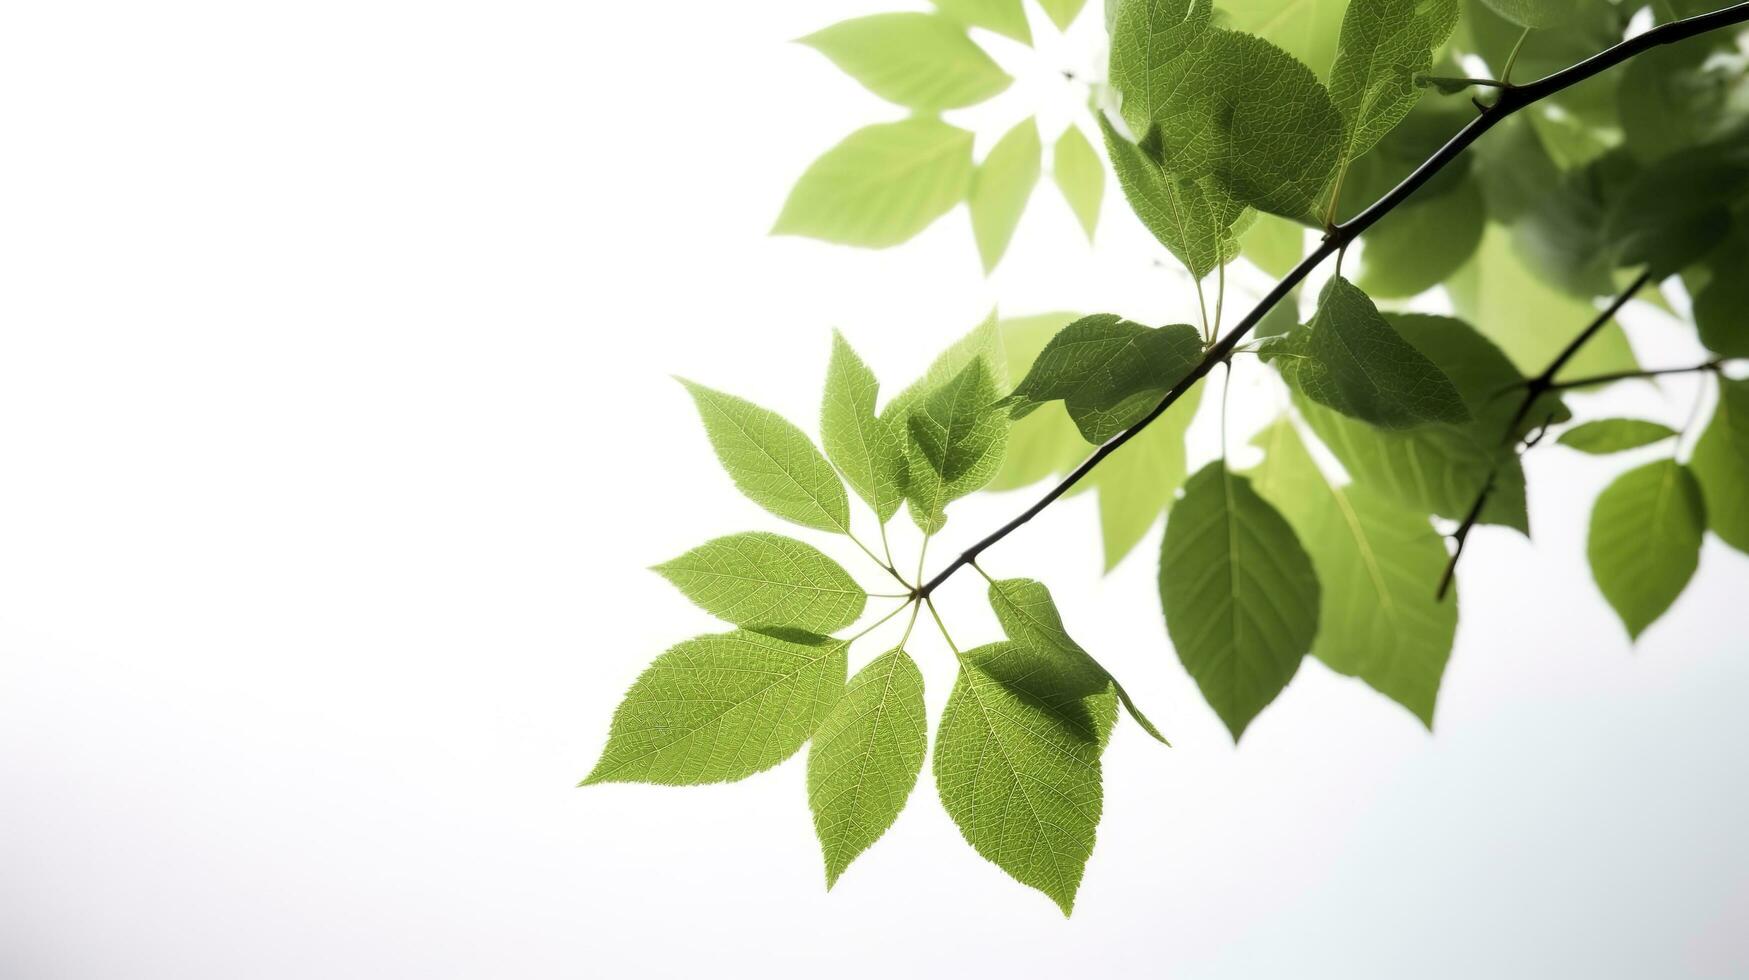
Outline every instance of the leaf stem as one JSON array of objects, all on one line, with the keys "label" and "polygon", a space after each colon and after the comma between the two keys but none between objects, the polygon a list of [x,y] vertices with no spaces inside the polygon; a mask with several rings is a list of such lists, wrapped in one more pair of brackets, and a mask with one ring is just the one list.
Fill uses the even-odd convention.
[{"label": "leaf stem", "polygon": [[845,640],[846,644],[852,643],[895,617],[917,601],[914,597],[907,595],[904,602],[869,626]]},{"label": "leaf stem", "polygon": [[[853,533],[847,530],[845,533],[870,560],[887,572],[897,581],[909,591],[915,588],[901,576],[890,562],[884,562],[877,556]],[[884,542],[884,524],[882,530]]]},{"label": "leaf stem", "polygon": [[948,633],[944,623],[931,599],[926,597],[922,600],[928,607],[939,631],[957,659],[963,659],[963,655]]},{"label": "leaf stem", "polygon": [[1510,76],[1523,45],[1532,32],[1532,28],[1525,28],[1509,53],[1500,75],[1500,87],[1505,88],[1510,88]]},{"label": "leaf stem", "polygon": [[1445,144],[1387,193],[1347,222],[1331,227],[1318,247],[1300,261],[1242,319],[1205,352],[1204,357],[1170,389],[1147,415],[1103,444],[1033,504],[977,542],[917,589],[924,599],[963,566],[1025,524],[1087,476],[1101,462],[1153,422],[1231,353],[1260,320],[1323,262],[1384,217],[1455,160],[1481,136],[1510,115],[1655,48],[1749,21],[1749,1],[1715,11],[1666,23],[1625,40],[1585,60],[1533,82],[1502,89],[1499,98],[1457,132]]}]

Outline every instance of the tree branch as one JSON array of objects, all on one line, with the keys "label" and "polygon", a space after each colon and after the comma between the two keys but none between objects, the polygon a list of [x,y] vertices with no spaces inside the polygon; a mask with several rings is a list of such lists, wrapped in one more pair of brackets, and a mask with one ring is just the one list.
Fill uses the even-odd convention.
[{"label": "tree branch", "polygon": [[1706,371],[1720,371],[1728,361],[1722,358],[1712,360],[1692,366],[1646,370],[1623,371],[1584,377],[1550,384],[1547,390],[1558,391],[1579,388],[1622,380],[1645,378]]},{"label": "tree branch", "polygon": [[1353,218],[1331,228],[1319,245],[1278,282],[1248,314],[1206,351],[1204,357],[1170,389],[1146,416],[1108,441],[1023,512],[971,546],[917,590],[924,599],[963,566],[1036,516],[1091,472],[1102,461],[1151,424],[1217,364],[1223,362],[1263,316],[1326,259],[1343,248],[1404,201],[1457,157],[1484,133],[1510,115],[1656,47],[1680,41],[1749,20],[1749,1],[1713,12],[1668,23],[1621,42],[1579,63],[1529,84],[1501,89],[1499,97],[1399,184]]}]

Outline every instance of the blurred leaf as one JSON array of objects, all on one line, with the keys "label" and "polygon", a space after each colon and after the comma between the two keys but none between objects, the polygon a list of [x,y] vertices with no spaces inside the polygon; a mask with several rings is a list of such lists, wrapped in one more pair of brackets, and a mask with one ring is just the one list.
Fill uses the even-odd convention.
[{"label": "blurred leaf", "polygon": [[[1011,425],[1002,468],[986,489],[1006,490],[1024,487],[1052,475],[1065,472],[1088,455],[1088,447],[1064,408],[1060,404],[1043,405]],[[1007,357],[1007,377],[1024,377],[1047,342],[1064,327],[1081,317],[1073,313],[1054,313],[1003,319],[998,323]]]},{"label": "blurred leaf", "polygon": [[875,843],[896,820],[919,776],[928,744],[922,674],[903,649],[895,649],[879,655],[852,678],[842,698],[822,720],[810,746],[807,779],[810,806],[825,861],[828,889],[859,854]]},{"label": "blurred leaf", "polygon": [[1617,96],[1625,148],[1643,161],[1650,162],[1677,151],[1718,139],[1749,124],[1749,61],[1741,55],[1720,53],[1729,43],[1715,35],[1705,35],[1676,44],[1656,47],[1630,60],[1622,69],[1623,79]]},{"label": "blurred leaf", "polygon": [[775,413],[740,398],[680,379],[692,396],[717,457],[743,494],[777,517],[820,530],[849,533],[848,497],[836,472],[801,430]]},{"label": "blurred leaf", "polygon": [[733,781],[773,767],[797,752],[840,698],[845,686],[847,643],[805,634],[783,636],[739,630],[687,640],[666,651],[638,678],[615,713],[603,756],[582,783],[635,782],[680,785]]},{"label": "blurred leaf", "polygon": [[1718,403],[1711,421],[1694,447],[1691,468],[1703,491],[1709,528],[1722,540],[1740,551],[1749,553],[1749,380],[1721,380]]},{"label": "blurred leaf", "polygon": [[994,477],[995,468],[984,474],[976,468],[962,480],[963,486],[947,487],[934,467],[915,446],[909,420],[928,400],[949,385],[961,379],[969,365],[979,362],[993,385],[1000,389],[1007,385],[1006,358],[994,313],[989,318],[953,344],[933,361],[923,376],[894,397],[883,407],[880,418],[907,435],[909,465],[906,480],[906,496],[913,521],[926,532],[937,533],[945,524],[944,506],[952,500],[979,488],[969,485],[973,479]]},{"label": "blurred leaf", "polygon": [[1357,677],[1410,710],[1430,729],[1443,671],[1451,651],[1458,615],[1457,597],[1437,598],[1436,587],[1448,559],[1444,542],[1423,514],[1353,485],[1336,487],[1319,469],[1285,416],[1260,433],[1253,443],[1265,451],[1264,462],[1250,473],[1258,493],[1282,512],[1308,552],[1321,587],[1318,633],[1311,652],[1339,673]]},{"label": "blurred leaf", "polygon": [[1732,206],[1749,194],[1749,130],[1735,140],[1676,152],[1647,167],[1613,199],[1603,229],[1618,264],[1624,267],[1647,266],[1656,279],[1675,274],[1705,255],[1730,235]]},{"label": "blurred leaf", "polygon": [[822,402],[821,421],[822,444],[828,457],[852,488],[874,511],[883,525],[894,514],[903,498],[903,485],[907,469],[904,435],[875,414],[879,385],[872,372],[836,330]]},{"label": "blurred leaf", "polygon": [[1091,242],[1097,225],[1103,196],[1105,169],[1090,143],[1077,127],[1069,126],[1054,144],[1052,170],[1054,179]]},{"label": "blurred leaf", "polygon": [[985,28],[1025,44],[1032,44],[1030,29],[1021,0],[933,0],[935,7],[943,13],[969,26]]},{"label": "blurred leaf", "polygon": [[932,118],[915,117],[898,122],[877,124],[856,131],[809,166],[791,192],[771,233],[804,235],[838,243],[879,248],[900,244],[918,233],[966,197],[972,177],[972,134]]},{"label": "blurred leaf", "polygon": [[1468,180],[1453,192],[1423,200],[1417,197],[1391,211],[1364,235],[1357,285],[1369,295],[1384,298],[1406,298],[1440,285],[1472,256],[1482,240],[1487,214],[1478,184]]},{"label": "blurred leaf", "polygon": [[1663,424],[1639,419],[1613,418],[1589,421],[1562,432],[1557,441],[1561,444],[1592,455],[1606,455],[1649,445],[1678,436],[1678,432]]},{"label": "blurred leaf", "polygon": [[1042,149],[1036,123],[1030,117],[1013,128],[994,146],[985,160],[975,173],[968,201],[974,234],[986,274],[994,268],[1006,250],[1040,174]]},{"label": "blurred leaf", "polygon": [[1698,566],[1702,536],[1707,524],[1702,492],[1693,475],[1684,467],[1669,459],[1630,470],[1607,487],[1597,500],[1592,513],[1587,551],[1593,574],[1601,590],[1634,639],[1665,612],[1680,594]]},{"label": "blurred leaf", "polygon": [[1327,76],[1337,52],[1339,35],[1348,0],[1224,0],[1220,9],[1226,16],[1225,25],[1239,31],[1260,35],[1293,56],[1321,76]]},{"label": "blurred leaf", "polygon": [[1714,252],[1709,261],[1713,268],[1713,276],[1693,297],[1693,315],[1702,343],[1720,356],[1736,358],[1749,357],[1749,274],[1749,225],[1740,223],[1733,237]]},{"label": "blurred leaf", "polygon": [[876,14],[844,21],[798,40],[816,49],[877,96],[902,106],[930,112],[967,106],[987,100],[1006,89],[1012,81],[982,49],[972,42],[958,22],[938,14],[905,12]]},{"label": "blurred leaf", "polygon": [[1304,255],[1304,227],[1286,219],[1271,215],[1260,215],[1240,238],[1244,256],[1265,272],[1279,279],[1286,276]]},{"label": "blurred leaf", "polygon": [[1113,570],[1169,508],[1187,473],[1185,437],[1199,406],[1205,385],[1194,385],[1147,428],[1109,456],[1080,484],[1097,489],[1105,571]]},{"label": "blurred leaf", "polygon": [[755,629],[793,629],[815,634],[827,634],[854,623],[863,611],[867,596],[853,578],[835,561],[809,544],[769,532],[749,532],[717,538],[653,568],[704,610],[732,624]]},{"label": "blurred leaf", "polygon": [[1320,587],[1309,559],[1286,520],[1253,490],[1249,481],[1214,461],[1189,479],[1184,494],[1169,514],[1162,550],[1159,585],[1167,628],[1180,659],[1237,742],[1252,719],[1288,684],[1317,633]]},{"label": "blurred leaf", "polygon": [[1084,7],[1086,0],[1038,0],[1039,5],[1046,13],[1059,30],[1066,30]]},{"label": "blurred leaf", "polygon": [[1525,28],[1546,28],[1557,27],[1572,17],[1584,0],[1485,0],[1489,7],[1506,19]]}]

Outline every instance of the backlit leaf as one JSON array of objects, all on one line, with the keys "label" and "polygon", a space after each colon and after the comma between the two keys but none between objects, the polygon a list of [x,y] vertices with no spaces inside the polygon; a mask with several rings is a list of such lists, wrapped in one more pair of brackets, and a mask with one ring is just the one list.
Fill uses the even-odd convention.
[{"label": "backlit leaf", "polygon": [[1041,146],[1036,123],[1029,117],[1009,131],[993,148],[975,173],[968,202],[976,242],[985,272],[992,270],[1004,254],[1039,176],[1041,164]]},{"label": "backlit leaf", "polygon": [[1584,0],[1483,0],[1498,14],[1514,23],[1527,28],[1548,28],[1558,26],[1571,17]]},{"label": "backlit leaf", "polygon": [[1465,182],[1452,192],[1421,200],[1418,195],[1389,213],[1365,234],[1357,285],[1369,295],[1380,298],[1408,298],[1442,284],[1472,256],[1482,239],[1488,214],[1477,183]]},{"label": "backlit leaf", "polygon": [[877,124],[857,130],[810,165],[794,186],[773,229],[773,234],[797,234],[844,244],[878,248],[895,245],[910,239],[966,197],[972,178],[972,134],[932,118],[915,117],[898,122]]},{"label": "backlit leaf", "polygon": [[1604,490],[1593,507],[1587,550],[1594,578],[1602,592],[1635,639],[1676,600],[1697,568],[1702,538],[1707,522],[1701,489],[1688,469],[1669,459],[1627,471]]},{"label": "backlit leaf", "polygon": [[1200,280],[1233,255],[1238,249],[1231,232],[1234,225],[1246,208],[1226,195],[1211,175],[1194,180],[1175,177],[1137,145],[1128,141],[1101,115],[1100,122],[1107,150],[1126,198],[1145,227]]},{"label": "backlit leaf", "polygon": [[891,517],[903,499],[902,488],[907,464],[904,453],[904,435],[875,413],[879,387],[876,377],[839,333],[835,332],[822,403],[821,420],[822,444],[829,459],[838,467],[852,488],[874,511],[883,524]]},{"label": "backlit leaf", "polygon": [[1112,570],[1165,514],[1187,474],[1185,438],[1200,403],[1205,385],[1199,384],[1191,388],[1149,426],[1109,456],[1081,483],[1096,489],[1098,497],[1104,565],[1107,571]]},{"label": "backlit leaf", "polygon": [[877,14],[846,20],[800,39],[800,43],[813,47],[878,96],[902,106],[923,111],[936,111],[972,105],[990,98],[1006,89],[1012,81],[980,47],[971,41],[960,24],[941,14],[899,12]]},{"label": "backlit leaf", "polygon": [[1105,173],[1103,165],[1087,139],[1077,127],[1069,126],[1060,136],[1054,146],[1052,167],[1053,179],[1065,198],[1090,241],[1096,230],[1103,196]]},{"label": "backlit leaf", "polygon": [[1345,159],[1354,159],[1367,151],[1406,116],[1421,94],[1414,79],[1432,69],[1434,55],[1450,36],[1458,17],[1458,0],[1350,0],[1342,21],[1339,44],[1330,76],[1330,94],[1345,123]]},{"label": "backlit leaf", "polygon": [[1718,403],[1711,421],[1695,445],[1690,466],[1703,490],[1708,526],[1723,541],[1740,551],[1749,552],[1749,380],[1721,380]]},{"label": "backlit leaf", "polygon": [[1563,432],[1558,439],[1559,443],[1592,455],[1604,455],[1641,447],[1675,437],[1678,433],[1666,425],[1644,420],[1620,418],[1589,421]]},{"label": "backlit leaf", "polygon": [[984,28],[1029,45],[1033,42],[1021,0],[933,0],[935,7],[943,13],[969,26]]},{"label": "backlit leaf", "polygon": [[[1007,490],[1026,486],[1052,475],[1067,471],[1089,454],[1088,446],[1061,404],[1044,405],[1011,425],[1001,469],[986,489]],[[1007,377],[1024,377],[1047,342],[1063,328],[1081,317],[1073,313],[1053,313],[1025,317],[1005,318],[998,323],[1007,359]]]},{"label": "backlit leaf", "polygon": [[1278,46],[1321,75],[1328,73],[1336,56],[1339,34],[1348,0],[1223,0],[1220,12],[1226,16],[1225,26],[1261,36]]},{"label": "backlit leaf", "polygon": [[1096,314],[1071,323],[1046,345],[1029,372],[1006,401],[1020,418],[1042,403],[1061,399],[1087,442],[1101,444],[1146,414],[1202,357],[1202,340],[1193,326],[1181,324],[1152,329],[1111,314]]},{"label": "backlit leaf", "polygon": [[792,629],[824,635],[851,624],[861,615],[867,598],[862,588],[835,561],[811,545],[773,533],[749,532],[717,538],[654,568],[703,609],[735,625],[763,629]]},{"label": "backlit leaf", "polygon": [[715,452],[741,492],[775,516],[815,529],[849,533],[848,497],[836,472],[801,430],[777,414],[745,400],[681,379],[693,398]]},{"label": "backlit leaf", "polygon": [[1209,0],[1119,0],[1112,26],[1109,71],[1112,85],[1122,94],[1121,114],[1132,133],[1140,137],[1148,133],[1170,92],[1183,82],[1186,71],[1194,64],[1211,28],[1212,7]]},{"label": "backlit leaf", "polygon": [[1066,30],[1084,7],[1086,0],[1038,0],[1039,5],[1046,13],[1059,30]]}]

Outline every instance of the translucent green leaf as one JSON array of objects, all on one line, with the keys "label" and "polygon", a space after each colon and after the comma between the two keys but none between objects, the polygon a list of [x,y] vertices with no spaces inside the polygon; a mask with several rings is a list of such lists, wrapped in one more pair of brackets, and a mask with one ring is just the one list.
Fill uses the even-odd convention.
[{"label": "translucent green leaf", "polygon": [[837,562],[811,545],[773,533],[749,532],[717,538],[654,568],[703,609],[737,626],[764,629],[792,629],[824,635],[854,623],[864,609],[866,594]]},{"label": "translucent green leaf", "polygon": [[1182,663],[1237,741],[1249,723],[1288,684],[1317,633],[1320,589],[1309,558],[1286,520],[1254,491],[1249,481],[1215,461],[1191,477],[1169,515],[1162,550],[1159,585],[1168,631]]},{"label": "translucent green leaf", "polygon": [[935,7],[943,13],[969,26],[985,28],[1026,44],[1032,44],[1030,29],[1021,0],[933,0]]},{"label": "translucent green leaf", "polygon": [[928,531],[947,504],[985,486],[999,470],[1007,433],[1007,415],[997,404],[998,393],[984,359],[974,359],[953,379],[927,396],[907,418],[914,460],[921,460],[924,465],[911,467],[908,494]]},{"label": "translucent green leaf", "polygon": [[1452,648],[1458,614],[1456,595],[1440,600],[1435,591],[1447,560],[1446,546],[1425,515],[1354,485],[1337,487],[1317,467],[1290,422],[1283,417],[1253,440],[1265,453],[1264,462],[1251,473],[1257,493],[1281,510],[1309,554],[1321,588],[1318,633],[1311,652],[1337,672],[1357,677],[1407,708],[1430,729],[1442,676]]},{"label": "translucent green leaf", "polygon": [[940,799],[968,842],[982,855],[1019,881],[1042,891],[1069,915],[1093,842],[1102,806],[1098,704],[1099,693],[1081,693],[1085,677],[1064,674],[1053,656],[1011,641],[968,650],[938,727],[933,766]]},{"label": "translucent green leaf", "polygon": [[1006,90],[1013,80],[979,47],[969,39],[960,23],[939,14],[905,12],[876,14],[844,21],[800,39],[801,43],[818,50],[873,93],[899,105],[930,112],[973,105]]},{"label": "translucent green leaf", "polygon": [[1091,242],[1096,229],[1103,197],[1105,174],[1103,165],[1090,143],[1077,127],[1071,125],[1061,134],[1053,148],[1053,178]]},{"label": "translucent green leaf", "polygon": [[[1087,445],[1062,405],[1046,405],[1011,424],[1001,469],[986,489],[992,490],[1018,489],[1071,468],[1088,454]],[[1054,313],[1004,319],[998,324],[1007,358],[1007,377],[1024,377],[1046,343],[1064,327],[1081,316],[1074,313]]]},{"label": "translucent green leaf", "polygon": [[903,498],[902,488],[907,465],[902,434],[875,413],[879,386],[877,379],[842,336],[835,330],[822,403],[821,420],[822,443],[829,459],[835,464],[853,489],[876,513],[879,520],[884,524],[897,509]]},{"label": "translucent green leaf", "polygon": [[1330,94],[1345,123],[1345,159],[1354,159],[1367,151],[1406,116],[1421,94],[1414,79],[1432,69],[1434,55],[1444,44],[1457,23],[1458,0],[1351,0],[1343,17],[1339,45],[1330,75]]},{"label": "translucent green leaf", "polygon": [[1563,432],[1558,439],[1559,443],[1592,455],[1604,455],[1646,446],[1677,436],[1677,432],[1666,425],[1644,420],[1620,418],[1589,421]]},{"label": "translucent green leaf", "polygon": [[993,148],[975,173],[968,201],[974,234],[985,272],[991,271],[1001,259],[1013,235],[1040,173],[1042,148],[1035,120],[1028,118],[1009,131]]},{"label": "translucent green leaf", "polygon": [[1039,404],[1061,399],[1085,439],[1092,444],[1102,443],[1144,416],[1202,357],[1202,341],[1195,328],[1181,323],[1153,329],[1111,314],[1095,314],[1072,323],[1049,342],[1005,404],[1012,406],[1015,417],[1022,417]]},{"label": "translucent green leaf", "polygon": [[1099,120],[1108,152],[1121,187],[1133,211],[1152,234],[1200,280],[1237,252],[1237,246],[1231,230],[1246,208],[1226,195],[1211,175],[1193,181],[1173,176],[1141,147],[1128,141],[1101,115]]},{"label": "translucent green leaf", "polygon": [[[1506,229],[1491,224],[1471,262],[1446,281],[1456,312],[1502,348],[1522,372],[1540,372],[1598,313],[1595,306],[1550,287],[1532,272],[1514,250]],[[1638,364],[1619,325],[1612,323],[1595,336],[1568,364],[1561,376],[1567,378],[1638,369]]]},{"label": "translucent green leaf", "polygon": [[1339,34],[1348,0],[1223,0],[1221,10],[1227,17],[1225,24],[1233,29],[1260,35],[1286,51],[1318,73],[1327,73],[1337,53]]},{"label": "translucent green leaf", "polygon": [[1594,578],[1602,592],[1623,622],[1634,639],[1665,612],[1682,591],[1698,566],[1700,548],[1707,521],[1701,489],[1688,469],[1669,459],[1629,470],[1604,490],[1593,507],[1587,551]]},{"label": "translucent green leaf", "polygon": [[1304,255],[1304,226],[1273,215],[1260,215],[1240,237],[1243,255],[1265,272],[1278,279],[1286,276]]},{"label": "translucent green leaf", "polygon": [[1690,466],[1703,491],[1709,528],[1722,540],[1740,551],[1749,552],[1749,380],[1721,380],[1718,403],[1711,421],[1694,447]]},{"label": "translucent green leaf", "polygon": [[1513,239],[1518,252],[1531,264],[1531,271],[1558,288],[1582,298],[1613,294],[1615,289],[1611,274],[1613,253],[1605,224],[1611,200],[1635,179],[1638,166],[1628,154],[1619,150],[1605,154],[1578,169],[1564,173],[1536,191],[1533,201],[1513,227]]},{"label": "translucent green leaf", "polygon": [[844,244],[878,248],[899,244],[914,236],[966,197],[972,177],[972,134],[932,118],[915,117],[898,122],[877,124],[856,131],[809,166],[791,192],[771,233],[802,235]]},{"label": "translucent green leaf", "polygon": [[[915,447],[909,420],[927,399],[958,378],[972,362],[981,362],[998,390],[1006,386],[1006,358],[996,320],[993,315],[953,344],[933,361],[923,376],[891,399],[879,416],[906,434],[909,464],[906,481],[906,494],[913,520],[925,531],[933,533],[945,526],[944,506],[950,501],[980,488],[985,484],[967,485],[948,488],[930,463]],[[994,477],[993,471],[975,476]]]},{"label": "translucent green leaf", "polygon": [[602,757],[583,783],[638,782],[677,785],[733,781],[773,767],[798,751],[843,694],[847,669],[845,642],[801,633],[779,635],[741,630],[687,640],[666,651],[638,678],[615,713]]},{"label": "translucent green leaf", "polygon": [[1749,72],[1743,58],[1721,57],[1718,37],[1704,36],[1676,44],[1657,47],[1638,55],[1622,68],[1623,79],[1617,95],[1624,147],[1647,163],[1675,151],[1721,138],[1749,119]]},{"label": "translucent green leaf", "polygon": [[1211,28],[1212,7],[1209,0],[1119,0],[1111,28],[1110,80],[1122,97],[1121,114],[1132,133],[1141,136],[1149,132],[1171,91],[1182,83],[1186,72],[1195,62]]},{"label": "translucent green leaf", "polygon": [[1749,226],[1740,223],[1736,233],[1709,258],[1712,274],[1710,280],[1694,294],[1692,312],[1701,342],[1708,348],[1723,357],[1740,358],[1749,357],[1749,276],[1742,271],[1749,268]]},{"label": "translucent green leaf", "polygon": [[1441,284],[1469,260],[1482,240],[1487,213],[1478,184],[1466,181],[1455,191],[1421,200],[1418,196],[1387,214],[1365,234],[1357,283],[1368,295],[1383,298],[1409,298]]},{"label": "translucent green leaf", "polygon": [[1635,176],[1612,201],[1602,228],[1618,265],[1626,267],[1646,266],[1656,279],[1679,272],[1726,240],[1732,227],[1731,208],[1749,192],[1749,128],[1736,140],[1681,151],[1661,159]]},{"label": "translucent green leaf", "polygon": [[1113,453],[1088,475],[1082,484],[1097,489],[1105,571],[1113,570],[1166,512],[1187,475],[1185,435],[1196,414],[1204,387],[1201,383],[1189,389],[1163,415]]},{"label": "translucent green leaf", "polygon": [[1066,30],[1084,7],[1086,0],[1038,0],[1040,6],[1060,30]]},{"label": "translucent green leaf", "polygon": [[1548,28],[1558,26],[1572,17],[1584,0],[1484,0],[1496,13],[1514,23],[1527,28]]},{"label": "translucent green leaf", "polygon": [[843,696],[821,722],[812,739],[808,760],[808,793],[816,831],[822,848],[829,889],[853,860],[884,834],[903,808],[921,770],[926,751],[927,737],[922,675],[910,657],[900,648],[881,654],[853,676]]},{"label": "translucent green leaf", "polygon": [[[1154,725],[1143,715],[1114,677],[1068,634],[1048,589],[1042,583],[1029,579],[992,580],[988,592],[990,603],[1008,639],[1053,656],[1065,676],[1082,677],[1088,691],[1095,692],[1109,688],[1123,704],[1130,715],[1149,735],[1164,744],[1169,744]],[[1096,725],[1101,723],[1100,742],[1107,741],[1115,715],[1106,715],[1097,709],[1093,713]]]},{"label": "translucent green leaf", "polygon": [[1169,171],[1189,180],[1212,174],[1231,197],[1261,210],[1318,223],[1342,148],[1343,122],[1327,91],[1308,68],[1268,42],[1250,35],[1213,28],[1176,85],[1155,110],[1161,161]]},{"label": "translucent green leaf", "polygon": [[740,398],[680,379],[693,397],[717,457],[743,494],[776,516],[801,525],[822,530],[849,533],[848,497],[836,472],[801,430],[775,413]]},{"label": "translucent green leaf", "polygon": [[1471,420],[1468,409],[1457,388],[1439,367],[1398,334],[1392,324],[1381,315],[1366,294],[1338,275],[1331,278],[1321,294],[1319,308],[1308,327],[1270,345],[1283,354],[1282,375],[1312,399],[1348,415],[1388,429],[1404,429],[1430,422],[1460,424]]}]

